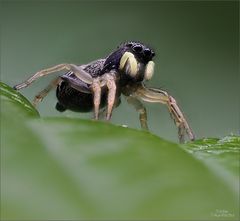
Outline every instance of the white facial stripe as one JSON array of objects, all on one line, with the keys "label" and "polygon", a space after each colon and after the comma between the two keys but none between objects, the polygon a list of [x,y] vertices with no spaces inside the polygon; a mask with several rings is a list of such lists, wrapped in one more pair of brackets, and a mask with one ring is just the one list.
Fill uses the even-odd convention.
[{"label": "white facial stripe", "polygon": [[129,73],[132,77],[136,76],[138,69],[137,61],[136,60],[134,56],[132,57],[130,57],[129,60],[129,64],[131,68],[130,69],[130,73]]},{"label": "white facial stripe", "polygon": [[136,76],[138,69],[137,61],[132,53],[128,52],[125,52],[120,61],[120,70],[127,71],[127,75],[128,74],[133,77]]},{"label": "white facial stripe", "polygon": [[125,52],[122,57],[120,61],[120,68],[119,66],[120,70],[123,70],[124,66],[125,66],[126,62],[131,55],[131,53],[129,52]]},{"label": "white facial stripe", "polygon": [[146,66],[144,74],[144,79],[146,80],[150,80],[152,77],[154,73],[154,69],[155,63],[153,61],[149,61]]}]

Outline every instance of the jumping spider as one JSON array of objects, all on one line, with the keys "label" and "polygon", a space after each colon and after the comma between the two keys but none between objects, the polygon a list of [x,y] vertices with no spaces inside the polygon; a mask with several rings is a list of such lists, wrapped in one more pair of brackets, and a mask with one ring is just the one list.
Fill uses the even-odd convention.
[{"label": "jumping spider", "polygon": [[125,96],[128,103],[132,104],[139,113],[140,122],[143,129],[148,129],[147,122],[147,117],[146,110],[140,100],[148,102],[166,104],[173,119],[178,129],[178,134],[180,142],[184,142],[184,137],[186,133],[190,140],[194,140],[194,135],[183,114],[173,97],[163,90],[152,88],[147,88],[143,82],[152,78],[154,71],[154,63],[152,60],[155,54],[152,49],[141,43],[130,41],[122,44],[113,52],[105,58],[96,60],[90,63],[78,66],[73,64],[60,64],[50,68],[39,71],[22,83],[14,86],[14,89],[19,90],[28,86],[39,78],[50,74],[64,70],[68,72],[56,78],[43,90],[35,96],[33,103],[35,107],[48,94],[50,90],[56,88],[56,94],[58,101],[56,105],[56,109],[61,112],[67,109],[80,112],[88,112],[94,110],[94,118],[99,119],[99,110],[106,108],[106,120],[110,120],[113,108],[119,105],[121,93]]}]

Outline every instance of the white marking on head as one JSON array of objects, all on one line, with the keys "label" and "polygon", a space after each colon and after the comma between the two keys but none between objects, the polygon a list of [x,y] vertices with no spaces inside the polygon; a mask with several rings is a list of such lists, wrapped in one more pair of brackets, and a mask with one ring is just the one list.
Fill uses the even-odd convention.
[{"label": "white marking on head", "polygon": [[154,71],[155,63],[153,61],[149,61],[146,66],[144,74],[144,79],[146,80],[150,80],[152,77],[154,73]]},{"label": "white marking on head", "polygon": [[120,61],[120,67],[119,65],[120,70],[127,71],[125,72],[131,76],[131,77],[135,77],[138,71],[138,65],[137,61],[135,57],[132,53],[128,52],[125,52]]}]

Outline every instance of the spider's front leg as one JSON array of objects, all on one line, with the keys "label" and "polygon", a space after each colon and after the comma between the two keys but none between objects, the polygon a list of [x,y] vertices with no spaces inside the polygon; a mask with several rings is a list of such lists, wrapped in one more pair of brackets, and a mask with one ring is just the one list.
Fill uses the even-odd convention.
[{"label": "spider's front leg", "polygon": [[187,134],[190,140],[194,140],[195,138],[194,134],[183,114],[178,105],[175,99],[166,92],[162,90],[153,88],[147,88],[142,84],[135,90],[134,94],[143,100],[148,102],[155,103],[162,103],[167,105],[170,113],[175,123],[178,128],[178,132],[179,140],[182,144],[184,141],[184,137],[185,133]]}]

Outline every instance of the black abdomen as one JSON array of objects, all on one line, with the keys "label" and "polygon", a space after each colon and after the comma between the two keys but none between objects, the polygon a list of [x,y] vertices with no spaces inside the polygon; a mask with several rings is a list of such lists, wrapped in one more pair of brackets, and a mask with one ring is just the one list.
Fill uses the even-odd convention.
[{"label": "black abdomen", "polygon": [[[58,99],[58,103],[56,105],[56,109],[61,112],[62,112],[68,109],[77,112],[89,112],[93,110],[93,95],[89,93],[84,93],[77,90],[71,87],[67,82],[63,81],[58,85],[56,92],[56,95]],[[101,107],[105,105],[106,103],[106,96],[107,95],[103,94],[101,100]]]}]

